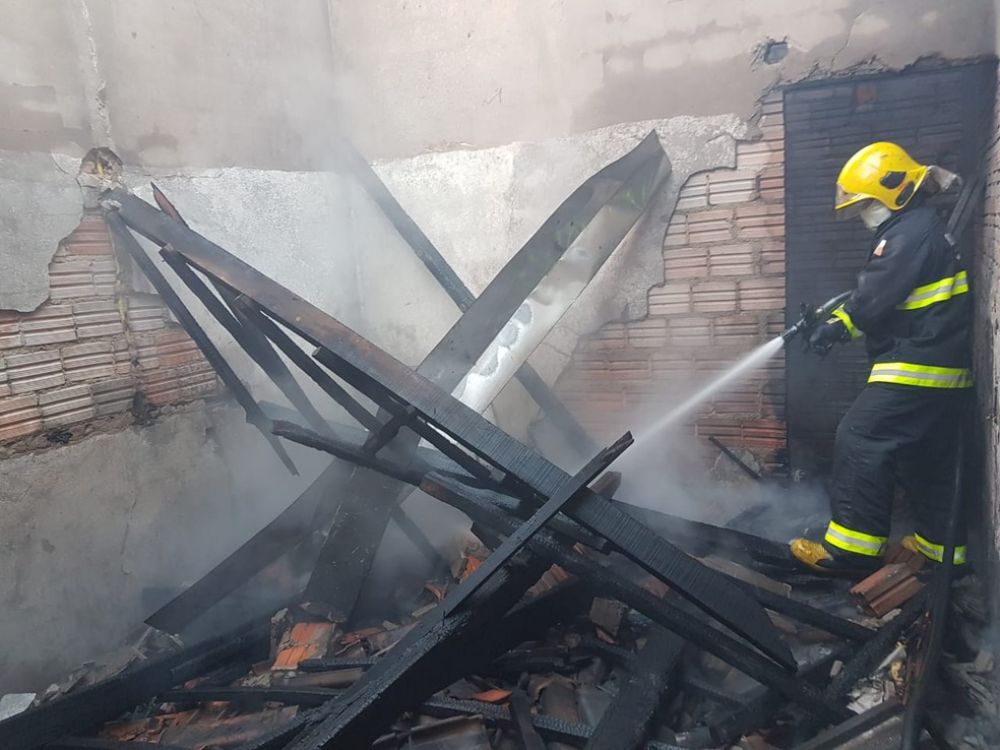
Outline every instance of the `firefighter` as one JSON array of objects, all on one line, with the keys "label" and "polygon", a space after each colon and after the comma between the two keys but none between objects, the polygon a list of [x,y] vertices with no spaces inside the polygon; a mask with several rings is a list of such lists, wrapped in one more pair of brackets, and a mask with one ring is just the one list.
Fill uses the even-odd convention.
[{"label": "firefighter", "polygon": [[[848,300],[810,334],[810,348],[824,354],[834,345],[863,336],[872,365],[867,384],[837,427],[830,489],[832,518],[821,541],[799,538],[790,543],[791,554],[811,568],[826,573],[859,577],[879,567],[890,533],[890,516],[896,481],[901,483],[915,515],[916,534],[903,539],[903,545],[941,563],[963,406],[971,387],[971,303],[966,269],[945,236],[945,226],[933,208],[925,204],[926,195],[937,187],[946,171],[918,163],[896,143],[878,142],[861,149],[846,162],[837,180],[837,217],[859,216],[874,237],[868,259]],[[966,555],[963,529],[955,551],[954,564],[963,565]]]}]

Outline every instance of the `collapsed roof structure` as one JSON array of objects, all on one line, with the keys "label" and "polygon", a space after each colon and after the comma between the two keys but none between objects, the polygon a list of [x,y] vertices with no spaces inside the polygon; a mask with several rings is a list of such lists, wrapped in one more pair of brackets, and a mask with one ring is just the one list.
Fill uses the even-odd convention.
[{"label": "collapsed roof structure", "polygon": [[[617,500],[611,464],[632,442],[630,434],[601,451],[525,360],[642,216],[670,173],[670,161],[654,133],[589,179],[565,200],[477,298],[471,293],[357,152],[342,143],[344,161],[464,314],[414,370],[186,225],[178,209],[154,186],[155,207],[119,186],[101,191],[99,201],[117,247],[134,260],[289,471],[297,470],[280,440],[293,441],[332,455],[331,464],[281,514],[207,574],[148,618],[147,625],[189,642],[0,722],[0,745],[15,750],[43,747],[133,750],[151,741],[160,747],[237,747],[256,750],[385,747],[460,748],[570,746],[610,748],[719,746],[794,716],[786,735],[810,748],[831,747],[900,717],[901,705],[889,699],[856,716],[846,696],[884,661],[923,617],[935,591],[919,581],[909,560],[856,591],[869,613],[865,620],[844,616],[854,609],[846,585],[819,583],[798,571],[784,544],[742,530],[695,522]],[[432,561],[440,557],[399,504],[416,488],[466,514],[488,554],[470,555],[422,592],[425,601],[390,625],[349,630],[386,527],[396,523]],[[513,375],[581,454],[582,469],[571,475],[500,429],[481,414]],[[243,382],[135,235],[151,240],[174,274],[284,394],[293,409],[263,405]],[[277,571],[285,586],[236,619],[226,604]],[[300,386],[294,367],[353,418],[355,426],[329,422]],[[199,641],[199,623],[221,615],[231,630]],[[910,683],[917,679],[921,662],[913,657]]]}]

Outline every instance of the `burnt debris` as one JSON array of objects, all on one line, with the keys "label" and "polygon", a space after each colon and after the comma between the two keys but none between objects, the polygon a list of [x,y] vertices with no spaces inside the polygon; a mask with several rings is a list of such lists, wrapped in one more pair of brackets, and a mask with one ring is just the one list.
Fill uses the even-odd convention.
[{"label": "burnt debris", "polygon": [[[840,581],[814,587],[779,542],[630,505],[615,496],[622,477],[607,468],[632,442],[629,434],[601,452],[536,373],[525,365],[515,375],[571,444],[595,456],[572,477],[452,396],[466,372],[585,228],[593,241],[618,246],[669,172],[669,163],[654,134],[590,179],[569,197],[476,299],[351,145],[342,143],[339,156],[464,314],[417,368],[411,368],[189,227],[167,197],[154,186],[156,207],[117,187],[101,199],[115,243],[136,261],[289,471],[296,470],[282,440],[330,454],[330,465],[280,515],[207,574],[147,618],[152,633],[178,634],[158,653],[132,649],[142,659],[71,683],[0,723],[0,747],[10,750],[42,748],[308,750],[347,748],[474,750],[493,748],[699,748],[743,741],[742,747],[831,747],[903,720],[907,673],[918,674],[928,651],[911,647],[927,626],[928,602],[938,603],[933,628],[943,628],[941,596],[930,597],[918,559],[901,552],[881,571],[854,587]],[[391,522],[424,557],[433,577],[385,603],[376,618],[359,609],[376,550]],[[291,409],[258,402],[176,292],[175,283],[184,285],[286,397]],[[399,504],[417,488],[470,518],[474,539],[451,560],[436,549]],[[297,369],[357,423],[334,424],[298,384]],[[948,662],[952,681],[980,685],[986,658],[976,653],[969,669]],[[158,245],[174,282],[149,259],[136,234]],[[276,590],[246,606],[242,593],[268,587]],[[752,482],[768,481],[740,462]],[[614,206],[615,221],[600,220],[607,206]]]}]

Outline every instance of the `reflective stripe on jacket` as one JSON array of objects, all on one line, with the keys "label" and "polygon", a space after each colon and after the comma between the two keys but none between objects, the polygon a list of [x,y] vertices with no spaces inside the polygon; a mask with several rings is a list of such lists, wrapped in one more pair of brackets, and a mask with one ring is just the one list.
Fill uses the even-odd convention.
[{"label": "reflective stripe on jacket", "polygon": [[868,382],[932,388],[967,388],[972,386],[971,357],[971,298],[967,271],[944,236],[944,225],[932,208],[916,205],[895,215],[882,225],[876,234],[868,261],[858,276],[857,286],[851,296],[834,314],[854,337],[865,334],[867,350],[874,363]]}]

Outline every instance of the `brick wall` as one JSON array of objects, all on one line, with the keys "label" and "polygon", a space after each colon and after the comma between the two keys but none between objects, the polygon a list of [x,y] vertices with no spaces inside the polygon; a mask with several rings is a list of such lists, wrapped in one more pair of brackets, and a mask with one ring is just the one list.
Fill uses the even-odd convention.
[{"label": "brick wall", "polygon": [[[762,103],[761,139],[737,144],[737,167],[693,176],[683,188],[664,240],[664,283],[650,289],[648,316],[642,320],[605,325],[598,333],[581,340],[568,367],[557,383],[557,391],[593,436],[609,440],[627,428],[636,429],[757,346],[783,330],[785,304],[783,126],[781,96],[773,93]],[[691,435],[716,436],[728,445],[749,447],[767,463],[779,462],[785,445],[783,357],[779,356],[744,382],[717,397],[688,422]]]},{"label": "brick wall", "polygon": [[122,282],[118,261],[104,220],[98,213],[85,213],[79,227],[61,243],[50,266],[50,298],[32,313],[0,312],[0,451],[7,453],[32,450],[80,437],[100,429],[119,429],[138,419],[146,419],[159,408],[194,400],[216,393],[218,386],[213,371],[187,336],[172,320],[157,296],[130,291]]}]

